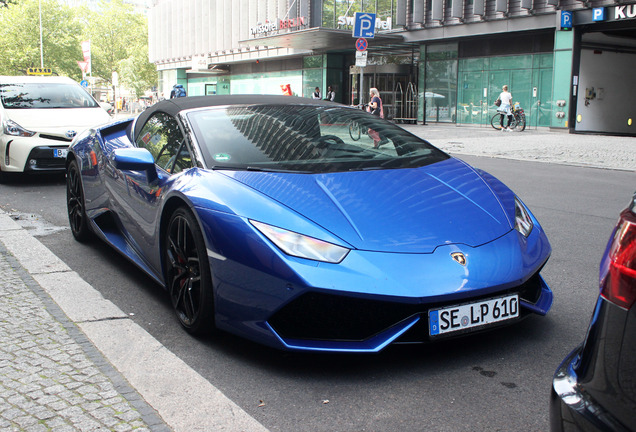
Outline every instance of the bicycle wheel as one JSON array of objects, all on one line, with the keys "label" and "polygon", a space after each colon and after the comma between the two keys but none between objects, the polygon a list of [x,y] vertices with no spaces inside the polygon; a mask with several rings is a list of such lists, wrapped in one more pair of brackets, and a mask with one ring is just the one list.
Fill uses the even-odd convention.
[{"label": "bicycle wheel", "polygon": [[503,115],[499,113],[495,113],[491,119],[491,125],[494,129],[499,130],[501,130],[502,129],[501,124],[501,118]]},{"label": "bicycle wheel", "polygon": [[515,115],[513,114],[509,125],[508,128],[511,131],[518,131],[517,127],[518,125],[517,119]]},{"label": "bicycle wheel", "polygon": [[523,115],[515,114],[515,120],[517,124],[517,130],[520,132],[524,131],[526,126],[526,120],[525,115]]},{"label": "bicycle wheel", "polygon": [[349,123],[349,133],[352,139],[355,141],[359,140],[361,135],[361,128],[358,122],[353,121]]}]

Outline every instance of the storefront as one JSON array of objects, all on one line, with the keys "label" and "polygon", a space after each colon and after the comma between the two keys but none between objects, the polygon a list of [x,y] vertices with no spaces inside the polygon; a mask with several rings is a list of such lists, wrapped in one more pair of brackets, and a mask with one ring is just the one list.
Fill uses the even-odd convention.
[{"label": "storefront", "polygon": [[[511,44],[509,35],[434,44],[421,45],[420,82],[425,89],[420,100],[420,118],[427,122],[448,122],[460,124],[474,124],[489,125],[491,117],[495,114],[496,108],[493,103],[500,93],[503,85],[508,85],[515,101],[524,108],[528,124],[534,126],[551,126],[551,106],[553,63],[553,47],[554,41],[552,32],[520,34],[511,37],[523,40],[523,44]],[[503,46],[507,46],[506,53],[496,54]]]},{"label": "storefront", "polygon": [[[367,102],[370,87],[378,88],[383,100],[387,117],[398,122],[450,123],[488,126],[495,109],[493,103],[505,83],[510,87],[514,100],[525,108],[528,127],[566,128],[573,132],[590,132],[634,134],[631,102],[633,91],[629,75],[636,61],[636,5],[617,5],[609,0],[585,2],[571,0],[466,0],[454,2],[439,0],[244,0],[239,2],[187,0],[158,0],[149,16],[151,57],[160,71],[160,92],[168,95],[173,83],[185,84],[189,95],[220,94],[289,94],[300,97],[310,97],[317,86],[325,96],[328,85],[334,87],[337,102],[352,105]],[[368,39],[367,62],[364,67],[357,65],[355,42],[352,32],[354,12],[376,13],[375,38]]]}]

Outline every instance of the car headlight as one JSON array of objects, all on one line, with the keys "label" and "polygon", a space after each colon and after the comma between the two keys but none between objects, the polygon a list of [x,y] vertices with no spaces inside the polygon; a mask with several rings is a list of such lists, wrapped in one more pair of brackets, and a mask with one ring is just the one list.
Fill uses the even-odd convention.
[{"label": "car headlight", "polygon": [[525,237],[528,237],[531,232],[533,228],[533,223],[528,211],[525,206],[521,203],[517,197],[515,197],[515,229],[519,232]]},{"label": "car headlight", "polygon": [[28,131],[15,122],[11,120],[6,120],[3,125],[4,133],[8,135],[24,137],[30,137],[36,134],[34,132]]},{"label": "car headlight", "polygon": [[250,220],[251,224],[285,253],[292,256],[318,261],[332,263],[338,263],[342,261],[348,253],[349,249],[327,242],[259,222]]}]

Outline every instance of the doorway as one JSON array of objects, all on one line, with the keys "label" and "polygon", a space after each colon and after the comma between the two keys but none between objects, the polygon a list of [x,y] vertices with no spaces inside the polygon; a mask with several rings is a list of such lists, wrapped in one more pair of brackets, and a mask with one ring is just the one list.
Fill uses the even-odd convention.
[{"label": "doorway", "polygon": [[[374,87],[378,89],[382,102],[385,118],[389,119],[400,118],[402,115],[402,109],[409,94],[407,90],[415,87],[417,83],[416,79],[417,74],[411,65],[393,64],[386,65],[373,65],[362,68],[351,65],[349,72],[349,86],[351,90],[351,96],[349,100],[351,105],[356,105],[369,102],[369,95],[370,89]],[[360,74],[362,70],[363,85],[362,98],[360,98]]]}]

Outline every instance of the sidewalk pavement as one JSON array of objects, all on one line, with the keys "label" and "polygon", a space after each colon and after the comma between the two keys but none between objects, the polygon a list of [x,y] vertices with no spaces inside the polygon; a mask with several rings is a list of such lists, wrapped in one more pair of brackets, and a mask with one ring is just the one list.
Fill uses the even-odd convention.
[{"label": "sidewalk pavement", "polygon": [[[137,325],[113,304],[102,296],[5,213],[0,210],[0,357],[0,431],[159,431],[262,431],[266,429]],[[593,135],[577,135],[546,129],[529,129],[521,133],[496,131],[489,127],[469,127],[436,124],[432,125],[402,125],[408,130],[450,153],[559,163],[608,169],[636,171],[636,138]]]},{"label": "sidewalk pavement", "polygon": [[8,215],[0,209],[0,430],[33,432],[48,431],[60,432],[113,431],[191,432],[198,431],[258,432],[267,430],[135,323],[123,312],[88,284]]},{"label": "sidewalk pavement", "polygon": [[471,155],[531,161],[631,171],[636,171],[636,137],[615,136],[591,134],[571,134],[564,130],[557,130],[546,128],[528,128],[522,132],[506,132],[498,131],[489,126],[458,126],[454,124],[433,124],[429,125],[400,125],[405,129],[429,141],[440,149],[457,156]]}]

